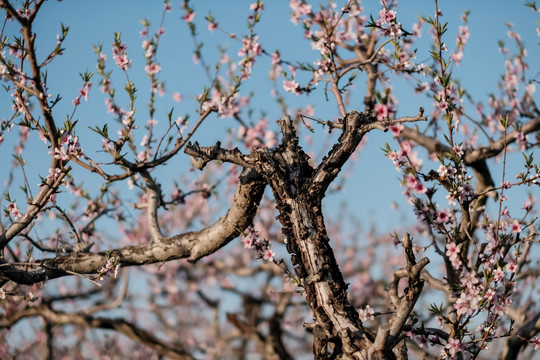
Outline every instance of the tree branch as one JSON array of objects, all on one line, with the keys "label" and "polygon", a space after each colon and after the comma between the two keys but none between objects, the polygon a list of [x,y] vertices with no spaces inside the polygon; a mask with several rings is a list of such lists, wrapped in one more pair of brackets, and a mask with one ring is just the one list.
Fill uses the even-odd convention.
[{"label": "tree branch", "polygon": [[181,346],[167,344],[150,333],[143,330],[132,323],[120,318],[112,318],[94,317],[81,313],[69,313],[61,311],[56,311],[47,305],[33,306],[20,311],[10,316],[0,318],[0,328],[10,328],[23,318],[39,316],[56,325],[66,325],[71,324],[91,328],[96,328],[112,330],[116,331],[126,336],[135,342],[143,344],[151,348],[161,355],[180,360],[195,359]]},{"label": "tree branch", "polygon": [[163,238],[159,241],[153,241],[148,244],[133,246],[127,246],[116,249],[94,253],[86,252],[76,252],[66,255],[62,255],[55,258],[36,261],[32,266],[11,264],[0,258],[0,281],[4,282],[8,279],[20,284],[32,284],[50,279],[66,276],[70,273],[87,274],[97,274],[110,258],[114,257],[116,263],[122,267],[156,263],[182,258],[186,258],[193,262],[216,251],[238,236],[245,228],[251,224],[259,205],[266,184],[258,173],[252,170],[245,169],[240,176],[240,182],[236,190],[232,204],[227,214],[210,226],[200,230]]}]

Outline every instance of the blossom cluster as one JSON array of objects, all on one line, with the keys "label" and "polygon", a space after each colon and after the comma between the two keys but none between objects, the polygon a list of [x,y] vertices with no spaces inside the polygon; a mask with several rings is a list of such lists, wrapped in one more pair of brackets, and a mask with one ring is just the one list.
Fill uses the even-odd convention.
[{"label": "blossom cluster", "polygon": [[115,33],[115,40],[112,45],[113,53],[113,58],[118,67],[123,70],[126,70],[131,67],[131,62],[132,60],[128,58],[126,50],[128,49],[125,43],[121,42],[120,37],[120,33]]},{"label": "blossom cluster", "polygon": [[254,147],[260,147],[264,146],[268,148],[272,148],[277,146],[278,142],[275,133],[268,128],[269,122],[266,117],[259,120],[255,126],[247,128],[246,126],[241,126],[238,131],[237,134],[238,139],[242,140],[246,148],[250,149]]},{"label": "blossom cluster", "polygon": [[64,131],[61,137],[61,141],[59,145],[54,147],[54,150],[49,151],[49,155],[54,156],[54,158],[58,159],[64,162],[68,161],[72,157],[78,157],[82,156],[83,152],[80,146],[79,140],[78,136],[72,136],[68,131]]},{"label": "blossom cluster", "polygon": [[396,22],[396,11],[385,8],[380,10],[378,19],[376,22],[376,24],[380,29],[383,36],[392,37],[399,37],[403,34],[401,23]]},{"label": "blossom cluster", "polygon": [[459,27],[459,32],[456,38],[456,50],[450,54],[450,58],[458,65],[459,65],[463,57],[463,52],[466,44],[470,36],[470,32],[467,25],[468,17],[468,12],[464,12],[466,13],[462,16],[462,20],[465,24]]},{"label": "blossom cluster", "polygon": [[251,75],[256,56],[260,56],[262,53],[262,48],[259,42],[259,36],[253,36],[247,37],[247,36],[242,39],[242,47],[239,51],[237,55],[243,58],[238,63],[241,70],[241,79],[244,80],[248,79]]},{"label": "blossom cluster", "polygon": [[10,216],[16,220],[17,219],[21,217],[22,215],[18,208],[17,204],[14,202],[10,202],[7,206],[6,208],[9,215]]},{"label": "blossom cluster", "polygon": [[90,90],[92,86],[92,83],[90,82],[86,82],[79,90],[79,95],[73,102],[74,105],[77,106],[80,104],[81,97],[84,98],[85,101],[88,101],[88,98]]},{"label": "blossom cluster", "polygon": [[242,241],[245,249],[249,249],[255,251],[259,260],[268,261],[273,262],[276,254],[271,248],[270,240],[263,239],[260,237],[260,233],[251,226],[249,226],[244,232]]}]

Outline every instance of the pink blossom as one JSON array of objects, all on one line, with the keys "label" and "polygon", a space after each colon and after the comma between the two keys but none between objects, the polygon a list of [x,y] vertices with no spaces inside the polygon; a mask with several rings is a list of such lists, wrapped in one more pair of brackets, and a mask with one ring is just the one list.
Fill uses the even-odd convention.
[{"label": "pink blossom", "polygon": [[311,13],[311,9],[312,9],[311,5],[308,4],[302,1],[296,0],[290,0],[289,4],[292,11],[292,15],[291,20],[294,24],[298,24],[298,19],[301,17]]},{"label": "pink blossom", "polygon": [[271,57],[272,65],[276,65],[281,63],[281,61],[279,52],[276,51],[271,54]]},{"label": "pink blossom", "polygon": [[459,26],[459,32],[460,34],[463,38],[468,39],[470,37],[470,33],[469,29],[467,25],[462,25],[464,26]]},{"label": "pink blossom", "polygon": [[511,233],[513,234],[517,234],[521,232],[521,225],[518,220],[514,220],[511,227]]},{"label": "pink blossom", "polygon": [[463,146],[461,145],[455,145],[453,148],[454,153],[458,156],[462,156],[464,154],[463,150]]},{"label": "pink blossom", "polygon": [[46,179],[48,181],[53,181],[57,179],[60,175],[61,174],[61,170],[58,168],[49,168],[49,173]]},{"label": "pink blossom", "polygon": [[92,86],[92,83],[90,82],[88,83],[86,83],[79,91],[80,95],[86,100],[84,101],[88,101],[88,95],[90,90]]},{"label": "pink blossom", "polygon": [[296,76],[296,67],[291,65],[288,66],[288,67],[291,72],[293,76]]},{"label": "pink blossom", "polygon": [[179,92],[175,92],[172,96],[173,100],[177,102],[181,102],[182,100],[182,96]]},{"label": "pink blossom", "polygon": [[445,178],[449,175],[451,176],[455,174],[456,173],[456,169],[450,165],[448,166],[443,165],[445,164],[441,164],[438,169],[437,172],[438,172],[440,177],[444,179]]},{"label": "pink blossom", "polygon": [[379,18],[376,23],[380,26],[383,25],[390,25],[391,21],[395,21],[396,15],[396,11],[392,10],[389,10],[385,8],[379,11]]},{"label": "pink blossom", "polygon": [[262,1],[256,1],[256,2],[250,5],[250,10],[260,10],[260,11],[264,10],[264,2]]},{"label": "pink blossom", "polygon": [[505,274],[503,270],[501,268],[497,268],[497,269],[493,271],[493,279],[495,282],[499,282],[500,280],[505,278]]},{"label": "pink blossom", "polygon": [[106,151],[110,150],[111,146],[110,141],[106,140],[108,139],[102,138],[103,146],[103,147]]},{"label": "pink blossom", "polygon": [[17,219],[22,216],[15,202],[12,202],[7,205],[7,209],[9,212],[10,216],[11,216],[15,219]]},{"label": "pink blossom", "polygon": [[517,135],[516,143],[517,142],[519,150],[524,151],[526,150],[529,144],[528,138],[529,137],[522,132],[519,132]]},{"label": "pink blossom", "polygon": [[454,356],[458,354],[463,350],[463,346],[460,340],[459,339],[449,338],[445,347],[448,351],[451,356]]},{"label": "pink blossom", "polygon": [[244,245],[244,248],[249,249],[251,249],[253,245],[253,238],[248,237],[244,237],[242,241]]},{"label": "pink blossom", "polygon": [[64,161],[67,161],[69,158],[69,156],[65,147],[61,146],[59,146],[54,148],[54,151],[49,151],[49,153],[47,154],[54,156],[54,158]]},{"label": "pink blossom", "polygon": [[123,43],[119,45],[113,43],[113,57],[118,67],[122,69],[122,70],[126,70],[131,67],[131,59],[128,59],[126,52],[125,53],[127,46]]},{"label": "pink blossom", "polygon": [[418,193],[423,193],[427,192],[427,189],[423,184],[420,179],[418,179],[415,175],[411,174],[407,174],[405,177],[407,187]]},{"label": "pink blossom", "polygon": [[146,70],[147,74],[152,75],[156,74],[160,72],[161,68],[157,63],[153,62],[148,65],[145,66],[145,72]]},{"label": "pink blossom", "polygon": [[61,136],[61,144],[64,145],[68,144],[70,140],[70,136],[68,132],[64,131]]},{"label": "pink blossom", "polygon": [[462,293],[454,305],[458,316],[465,314],[471,315],[477,309],[478,305],[478,301],[479,299],[475,296],[470,294]]},{"label": "pink blossom", "polygon": [[387,105],[383,104],[377,103],[374,108],[376,114],[377,120],[383,120],[388,118],[389,114],[389,108]]},{"label": "pink blossom", "polygon": [[461,59],[462,61],[463,55],[464,55],[462,51],[457,51],[459,52],[452,52],[450,55],[451,59],[457,64],[455,65],[460,65]]},{"label": "pink blossom", "polygon": [[275,252],[269,248],[264,251],[263,258],[266,261],[273,261],[274,255],[275,257]]},{"label": "pink blossom", "polygon": [[536,201],[534,198],[530,197],[529,200],[524,201],[522,209],[523,209],[527,212],[530,212],[533,208]]},{"label": "pink blossom", "polygon": [[449,209],[444,209],[441,211],[437,211],[437,215],[436,222],[439,224],[444,224],[450,222],[451,222],[450,213]]},{"label": "pink blossom", "polygon": [[148,159],[148,153],[145,151],[140,151],[137,156],[137,160],[140,162],[143,162]]},{"label": "pink blossom", "polygon": [[360,308],[359,310],[358,308],[358,313],[361,321],[363,322],[374,319],[374,309],[372,308],[368,305],[366,305],[365,309]]},{"label": "pink blossom", "polygon": [[218,27],[218,23],[212,22],[210,22],[208,26],[208,30],[211,32],[214,32]]},{"label": "pink blossom", "polygon": [[404,128],[404,125],[399,123],[395,123],[391,125],[390,124],[389,128],[393,133],[395,137],[399,137],[399,136],[401,132]]},{"label": "pink blossom", "polygon": [[283,87],[285,91],[289,92],[294,93],[297,95],[298,95],[301,93],[299,84],[293,80],[287,81],[284,80],[283,83]]},{"label": "pink blossom", "polygon": [[250,226],[245,230],[245,234],[243,238],[244,248],[248,249],[254,247],[260,240],[260,235],[258,231],[256,230],[251,226]]},{"label": "pink blossom", "polygon": [[[528,342],[533,345],[534,345],[533,350],[536,350],[540,348],[540,337],[536,336],[532,338],[528,341]],[[540,32],[539,35],[540,37]]]},{"label": "pink blossom", "polygon": [[455,242],[449,242],[446,246],[447,252],[446,250],[446,254],[451,262],[454,268],[458,268],[460,266],[461,262],[459,258],[459,250]]},{"label": "pink blossom", "polygon": [[196,14],[195,12],[188,12],[185,16],[184,14],[183,20],[187,22],[187,23],[191,23],[194,19]]},{"label": "pink blossom", "polygon": [[143,137],[143,139],[141,141],[140,145],[144,147],[148,145],[148,136],[146,133]]},{"label": "pink blossom", "polygon": [[164,9],[166,12],[170,12],[172,9],[172,8],[169,2],[166,2],[165,5]]},{"label": "pink blossom", "polygon": [[479,282],[479,280],[475,273],[471,271],[463,271],[461,277],[460,281],[462,286],[468,289],[469,292],[476,292],[476,286]]}]

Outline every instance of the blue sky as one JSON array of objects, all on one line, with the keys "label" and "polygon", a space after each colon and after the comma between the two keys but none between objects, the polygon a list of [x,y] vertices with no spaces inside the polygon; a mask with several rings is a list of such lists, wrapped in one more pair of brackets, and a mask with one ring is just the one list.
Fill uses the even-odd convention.
[{"label": "blue sky", "polygon": [[[156,31],[163,9],[161,2],[122,0],[110,1],[98,0],[93,2],[66,1],[45,3],[33,30],[37,33],[38,55],[42,56],[55,46],[60,21],[71,28],[64,46],[67,50],[48,67],[49,89],[52,94],[60,93],[64,99],[55,109],[56,121],[61,122],[74,110],[71,103],[82,83],[78,73],[95,70],[96,60],[91,44],[104,43],[104,51],[109,58],[108,67],[113,70],[111,47],[114,32],[120,31],[133,61],[130,78],[139,88],[139,119],[144,124],[148,118],[145,106],[150,83],[144,72],[144,62],[139,31],[143,28],[138,21],[145,18],[152,22],[151,31]],[[455,37],[462,12],[470,9],[469,19],[471,34],[461,66],[453,69],[456,76],[476,100],[486,99],[488,93],[496,91],[497,78],[504,72],[504,60],[497,47],[497,39],[503,39],[508,43],[506,21],[512,21],[528,48],[528,56],[532,74],[538,74],[538,61],[531,60],[540,58],[536,28],[540,16],[516,1],[463,1],[439,2],[449,26],[446,41],[451,51],[455,45]],[[392,145],[390,133],[371,133],[366,146],[362,151],[344,191],[326,199],[326,211],[331,214],[344,201],[361,218],[375,221],[384,232],[402,221],[400,213],[390,213],[390,203],[395,200],[404,205],[397,178],[398,174],[390,161],[384,158],[380,149],[388,140]],[[161,78],[165,80],[168,93],[157,101],[158,113],[156,118],[165,121],[164,115],[174,106],[176,116],[188,113],[194,115],[195,103],[192,99],[208,84],[201,68],[192,64],[193,45],[186,25],[180,18],[179,3],[173,1],[173,12],[167,15],[165,22],[166,35],[161,40],[157,59],[162,67]],[[303,38],[303,29],[290,23],[288,1],[266,1],[266,8],[256,29],[263,47],[269,52],[279,49],[284,59],[314,62],[317,54]],[[246,19],[251,1],[202,1],[192,3],[197,13],[196,20],[201,40],[205,42],[204,52],[210,65],[217,61],[216,45],[229,45],[231,57],[237,54],[239,44],[219,32],[211,34],[207,31],[207,23],[203,18],[210,10],[222,28],[240,35],[246,32]],[[76,114],[83,149],[98,149],[101,144],[100,138],[87,130],[88,126],[102,125],[113,118],[107,112],[97,84],[99,80],[96,73],[89,101],[82,103]],[[253,72],[259,71],[242,91],[244,95],[251,91],[257,92],[251,104],[257,116],[259,110],[266,111],[271,121],[281,117],[280,109],[270,96],[270,88],[267,79],[269,59],[262,58],[257,61]],[[414,94],[410,85],[396,80],[393,84],[399,103],[398,116],[415,114],[421,105],[430,111],[432,100]],[[315,105],[315,115],[324,120],[334,118],[339,114],[333,101],[327,102],[320,90],[307,97],[286,96],[287,103],[293,108],[310,104]],[[37,174],[47,175],[48,161],[43,143],[34,136],[24,156],[28,163],[29,175],[37,182]],[[431,15],[434,11],[433,1],[399,1],[398,18],[406,29],[410,28],[420,15]],[[209,145],[222,138],[226,128],[238,125],[230,119],[211,118],[204,124],[196,138],[202,145]],[[181,154],[158,173],[166,179],[173,179],[189,167],[189,159]],[[11,134],[0,147],[0,160],[2,165],[11,160],[11,150],[17,134]],[[0,91],[0,106],[3,118],[10,115],[10,95]],[[365,1],[366,12],[378,17],[379,1]],[[125,78],[118,70],[112,78],[120,93]],[[418,47],[417,60],[429,59],[429,46]],[[75,172],[91,183],[99,184],[100,179],[85,172]],[[172,101],[171,94],[177,91],[184,95],[183,103],[177,104]],[[353,102],[348,110],[362,110],[362,96],[357,94],[357,107]],[[315,140],[322,139],[326,130],[316,128]],[[405,204],[403,209],[407,219],[413,219],[412,211]],[[430,40],[425,25],[420,45]],[[498,173],[494,172],[495,183],[501,181]],[[363,84],[359,81],[356,85],[360,93]],[[9,25],[6,32],[13,31],[13,25]]]}]

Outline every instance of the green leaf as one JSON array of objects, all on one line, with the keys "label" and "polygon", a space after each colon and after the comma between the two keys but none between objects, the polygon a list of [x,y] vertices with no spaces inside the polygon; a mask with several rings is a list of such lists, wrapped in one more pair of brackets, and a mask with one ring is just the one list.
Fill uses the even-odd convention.
[{"label": "green leaf", "polygon": [[522,153],[523,156],[526,162],[527,167],[528,167],[532,166],[533,160],[533,153],[532,153],[528,156],[524,153]]},{"label": "green leaf", "polygon": [[504,117],[500,116],[500,123],[502,127],[506,130],[508,127],[508,115],[507,113],[506,117],[502,118]]},{"label": "green leaf", "polygon": [[441,303],[438,308],[436,304],[431,304],[429,308],[429,312],[430,311],[436,315],[438,316],[442,316],[443,314],[443,307],[442,303]]}]

